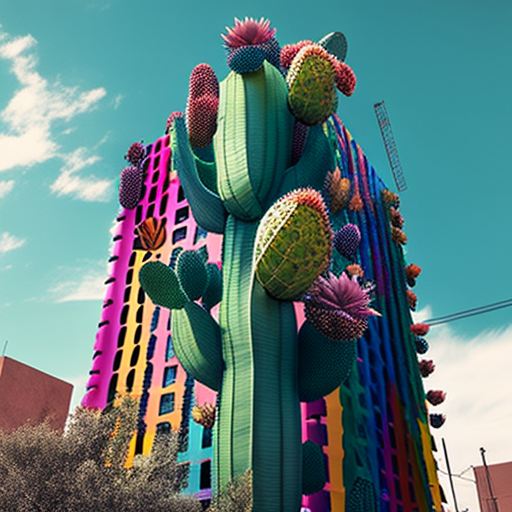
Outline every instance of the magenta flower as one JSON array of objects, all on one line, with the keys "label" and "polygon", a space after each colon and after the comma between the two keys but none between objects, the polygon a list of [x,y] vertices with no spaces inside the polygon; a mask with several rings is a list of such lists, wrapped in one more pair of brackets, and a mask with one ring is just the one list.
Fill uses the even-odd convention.
[{"label": "magenta flower", "polygon": [[271,29],[270,26],[270,20],[266,20],[262,17],[259,21],[246,17],[244,21],[241,21],[235,18],[235,26],[232,28],[226,27],[227,31],[227,34],[221,34],[227,48],[232,49],[244,46],[253,45],[264,43],[274,37],[276,30],[275,28]]},{"label": "magenta flower", "polygon": [[381,316],[378,312],[369,307],[371,288],[361,288],[355,275],[351,280],[344,272],[338,278],[330,272],[328,278],[320,276],[313,284],[304,299],[307,318],[321,334],[331,339],[344,340],[359,338],[363,335],[367,327],[367,317],[374,315]]}]

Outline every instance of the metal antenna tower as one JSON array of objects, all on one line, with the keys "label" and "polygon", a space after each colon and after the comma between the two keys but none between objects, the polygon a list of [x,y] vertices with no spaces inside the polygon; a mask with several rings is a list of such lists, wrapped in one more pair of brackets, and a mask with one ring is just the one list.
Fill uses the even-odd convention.
[{"label": "metal antenna tower", "polygon": [[382,136],[390,164],[398,191],[401,192],[407,189],[407,186],[398,154],[394,137],[392,131],[391,126],[384,101],[374,104],[374,109],[376,114]]}]

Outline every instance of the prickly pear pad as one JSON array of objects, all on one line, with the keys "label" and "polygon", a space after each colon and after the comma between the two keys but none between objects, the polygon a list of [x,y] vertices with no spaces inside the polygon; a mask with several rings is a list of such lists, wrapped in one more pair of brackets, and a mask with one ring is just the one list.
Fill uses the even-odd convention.
[{"label": "prickly pear pad", "polygon": [[279,300],[292,300],[300,298],[306,291],[319,274],[329,267],[332,249],[332,231],[320,193],[312,189],[302,189],[294,191],[278,200],[267,212],[262,220],[256,236],[255,253],[255,270],[257,279],[270,295]]}]

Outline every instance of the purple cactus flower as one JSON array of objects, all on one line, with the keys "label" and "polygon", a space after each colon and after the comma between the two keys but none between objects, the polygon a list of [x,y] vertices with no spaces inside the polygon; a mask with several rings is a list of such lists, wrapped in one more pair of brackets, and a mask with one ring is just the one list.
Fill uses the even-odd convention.
[{"label": "purple cactus flower", "polygon": [[367,327],[367,317],[373,315],[381,316],[378,312],[368,307],[372,287],[361,288],[356,276],[351,279],[343,272],[338,279],[334,274],[329,273],[328,279],[320,276],[313,284],[304,299],[307,319],[315,326],[320,333],[329,338],[338,340],[360,338],[364,333]]}]

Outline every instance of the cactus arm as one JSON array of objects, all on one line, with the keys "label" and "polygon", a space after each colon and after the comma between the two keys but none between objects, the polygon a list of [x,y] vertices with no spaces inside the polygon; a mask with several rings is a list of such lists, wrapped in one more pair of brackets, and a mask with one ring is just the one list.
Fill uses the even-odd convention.
[{"label": "cactus arm", "polygon": [[311,441],[307,441],[302,444],[302,467],[303,471],[302,482],[302,493],[306,495],[310,495],[322,490],[326,482],[325,466],[322,448],[317,444]]},{"label": "cactus arm", "polygon": [[155,261],[148,263],[142,267],[139,273],[139,278],[140,284],[145,293],[150,297],[153,303],[171,309],[182,309],[189,300],[181,286],[174,271],[159,261]]},{"label": "cactus arm", "polygon": [[317,125],[310,128],[307,135],[304,150],[298,163],[287,169],[281,187],[279,195],[281,196],[289,192],[294,189],[306,187],[311,187],[317,190],[322,190],[326,174],[334,170],[334,156],[328,140],[321,125]]},{"label": "cactus arm", "polygon": [[204,384],[215,391],[219,390],[222,376],[223,366],[221,350],[221,340],[220,327],[210,314],[194,302],[189,302],[181,309],[172,312],[172,322],[173,342],[176,356],[185,369],[196,380]]},{"label": "cactus arm", "polygon": [[204,160],[199,157],[194,153],[193,156],[195,161],[198,174],[201,181],[207,189],[216,195],[218,195],[217,184],[217,174],[215,161],[208,161]]},{"label": "cactus arm", "polygon": [[299,334],[299,397],[302,402],[311,402],[323,397],[335,390],[348,377],[356,358],[356,340],[332,340],[320,334],[310,322],[306,321],[301,328]]},{"label": "cactus arm", "polygon": [[174,122],[172,127],[173,157],[175,167],[196,221],[203,229],[215,233],[223,234],[225,225],[227,213],[219,196],[207,188],[201,180],[197,169],[195,160],[190,148],[186,129],[184,119],[178,117]]}]

